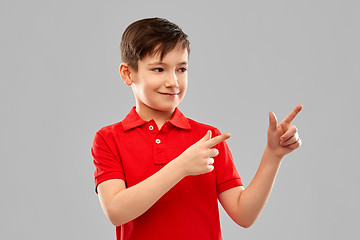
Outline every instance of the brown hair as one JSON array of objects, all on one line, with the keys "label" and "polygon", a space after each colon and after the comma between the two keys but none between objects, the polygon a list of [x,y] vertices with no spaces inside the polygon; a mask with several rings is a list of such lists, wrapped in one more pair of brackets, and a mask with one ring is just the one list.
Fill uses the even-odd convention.
[{"label": "brown hair", "polygon": [[136,72],[138,69],[138,60],[141,60],[148,55],[153,56],[160,54],[161,61],[165,55],[179,45],[182,49],[187,49],[189,55],[190,53],[190,44],[187,38],[188,37],[179,26],[165,19],[156,17],[157,18],[152,18],[142,19],[132,23],[127,27],[122,36],[120,47],[122,61],[128,63]]}]

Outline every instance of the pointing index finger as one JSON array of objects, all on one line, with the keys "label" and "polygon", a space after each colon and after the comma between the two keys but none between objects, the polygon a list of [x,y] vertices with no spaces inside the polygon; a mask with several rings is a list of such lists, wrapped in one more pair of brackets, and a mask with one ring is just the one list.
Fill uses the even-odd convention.
[{"label": "pointing index finger", "polygon": [[290,124],[297,115],[302,109],[302,105],[299,105],[297,106],[288,114],[283,121],[284,122],[288,123]]},{"label": "pointing index finger", "polygon": [[224,133],[220,135],[210,139],[206,142],[207,147],[210,148],[216,145],[229,138],[230,138],[230,133]]}]

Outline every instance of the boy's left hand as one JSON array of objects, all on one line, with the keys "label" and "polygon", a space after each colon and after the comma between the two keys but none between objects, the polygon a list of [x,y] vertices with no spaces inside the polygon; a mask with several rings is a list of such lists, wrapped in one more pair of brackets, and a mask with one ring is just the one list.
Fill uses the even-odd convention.
[{"label": "boy's left hand", "polygon": [[267,144],[267,148],[276,156],[281,159],[287,154],[291,152],[297,148],[301,146],[301,140],[298,135],[297,128],[290,124],[293,120],[302,109],[302,105],[297,105],[293,110],[284,120],[277,125],[277,122],[275,114],[271,112],[269,114],[269,123]]}]

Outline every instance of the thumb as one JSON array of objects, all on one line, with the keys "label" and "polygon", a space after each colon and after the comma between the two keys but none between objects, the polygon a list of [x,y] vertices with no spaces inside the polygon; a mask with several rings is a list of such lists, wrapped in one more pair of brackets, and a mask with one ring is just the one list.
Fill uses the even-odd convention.
[{"label": "thumb", "polygon": [[202,139],[201,138],[199,142],[204,142],[210,139],[211,139],[212,135],[212,134],[211,130],[208,130],[204,137]]},{"label": "thumb", "polygon": [[273,112],[269,112],[269,130],[273,131],[276,130],[277,124],[277,120],[276,116]]}]

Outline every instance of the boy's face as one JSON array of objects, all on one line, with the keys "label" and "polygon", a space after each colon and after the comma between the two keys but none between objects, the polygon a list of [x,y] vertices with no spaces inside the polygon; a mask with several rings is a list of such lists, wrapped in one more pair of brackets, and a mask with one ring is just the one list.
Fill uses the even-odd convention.
[{"label": "boy's face", "polygon": [[137,105],[142,109],[162,111],[173,111],[181,102],[187,90],[187,77],[188,53],[186,49],[175,47],[174,49],[165,55],[161,62],[159,55],[153,56],[148,56],[143,59],[138,61],[138,72],[132,71],[131,74],[131,78],[133,82],[132,87],[136,100]]}]

